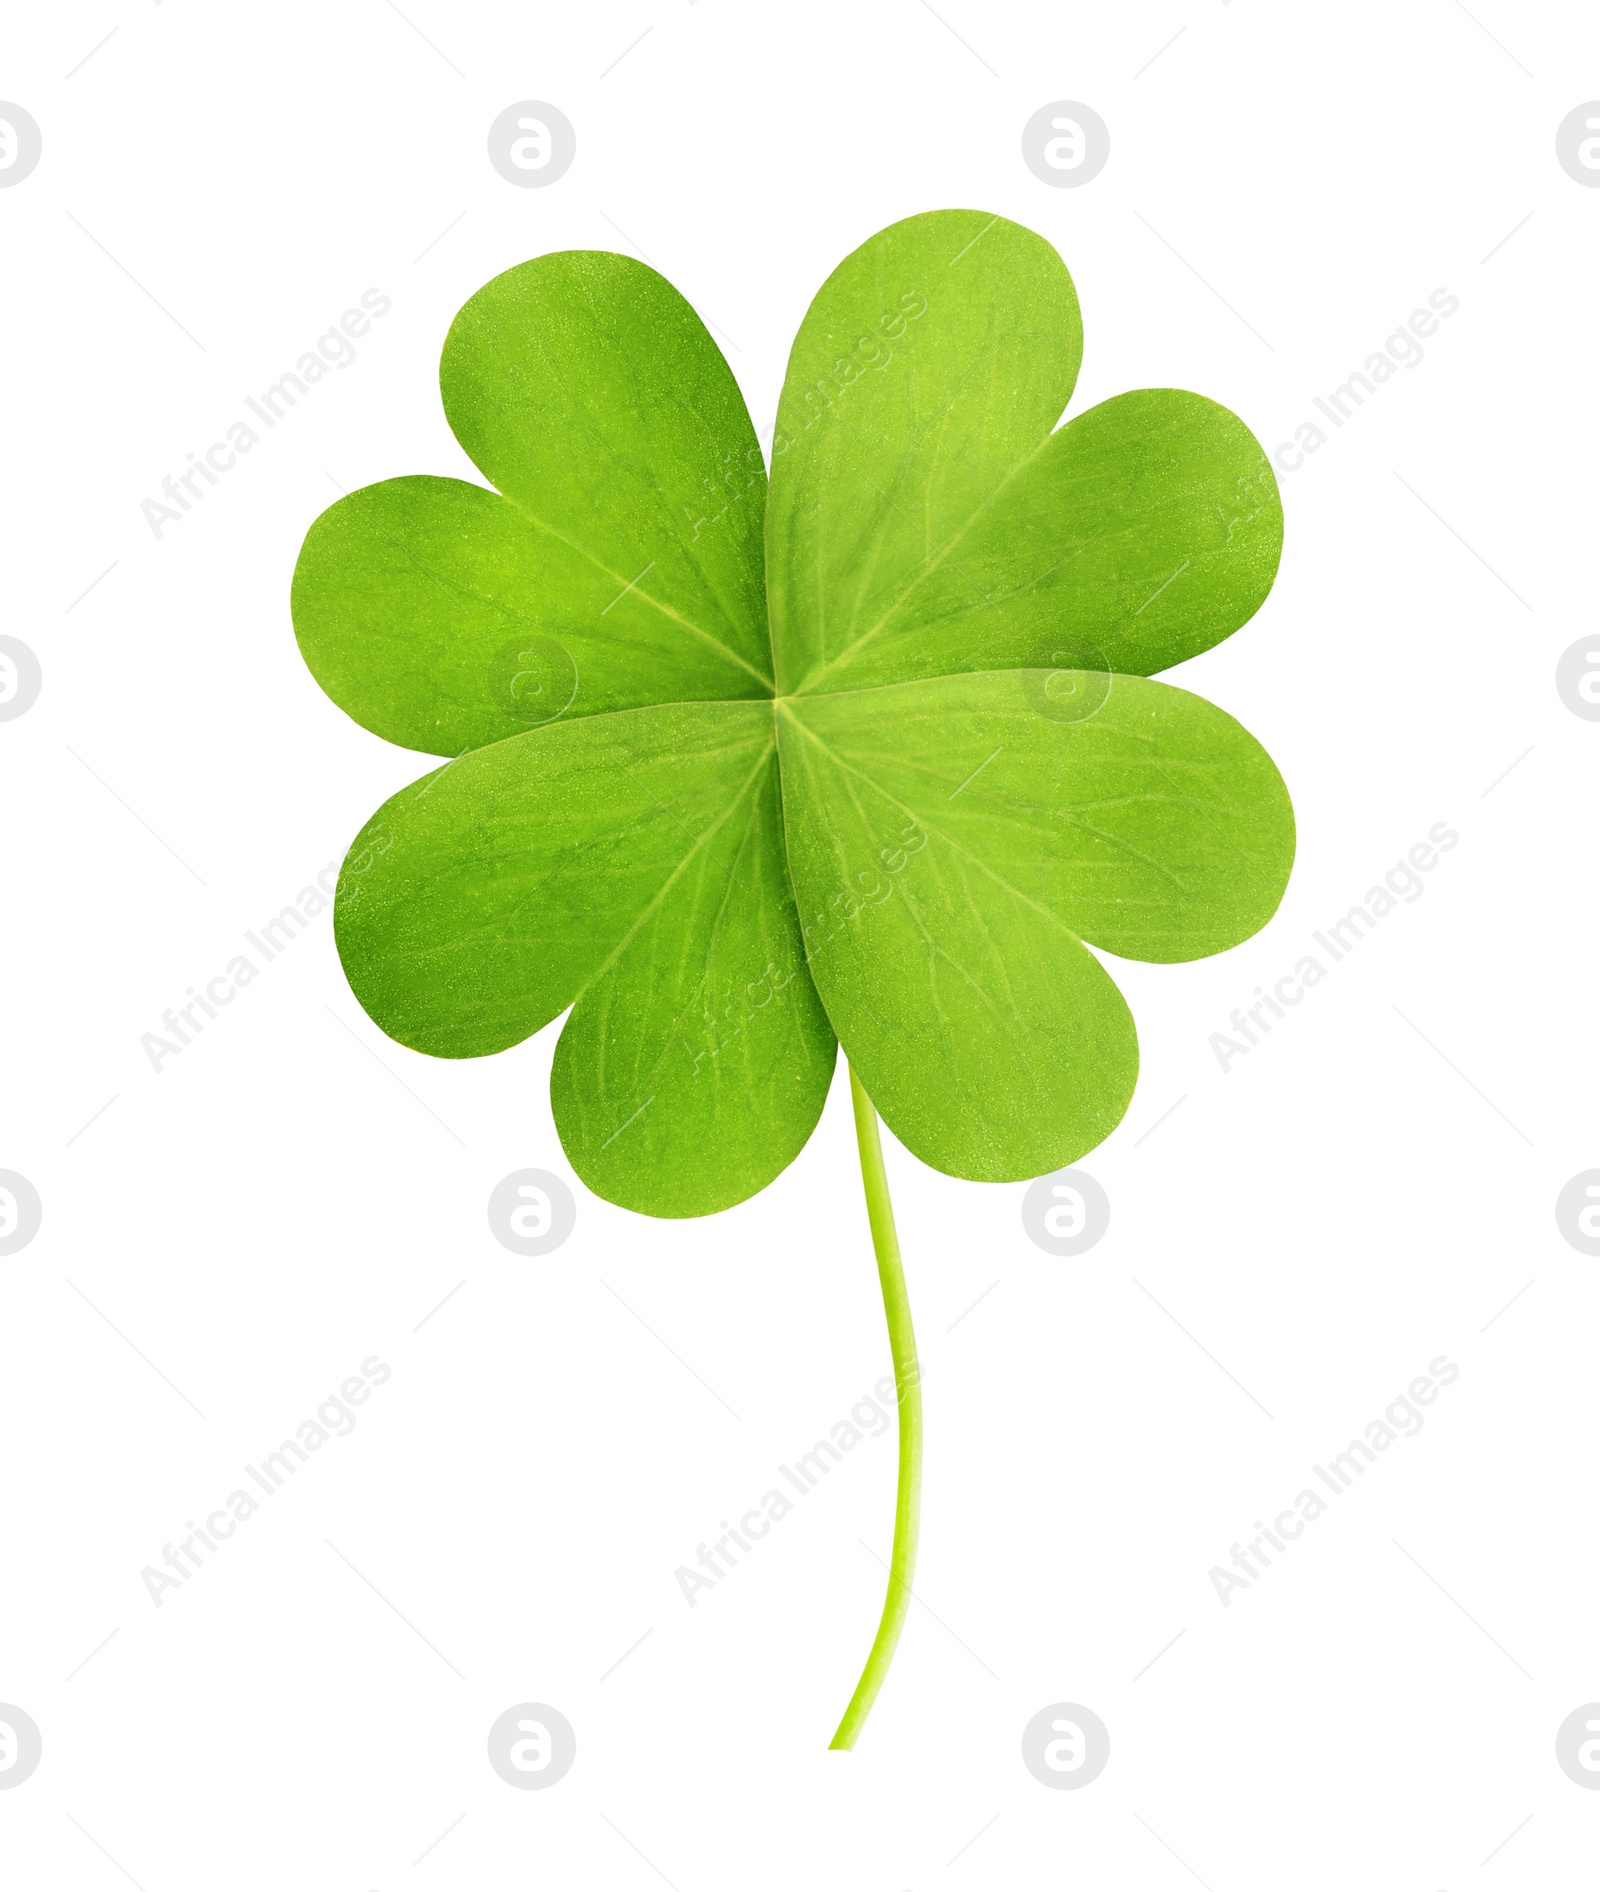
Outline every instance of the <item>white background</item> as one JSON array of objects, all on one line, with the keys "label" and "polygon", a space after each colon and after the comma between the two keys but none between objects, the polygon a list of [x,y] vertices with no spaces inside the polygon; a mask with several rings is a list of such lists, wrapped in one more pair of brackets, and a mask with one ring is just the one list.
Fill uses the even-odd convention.
[{"label": "white background", "polygon": [[[1599,1265],[1562,1241],[1552,1211],[1561,1184],[1597,1163],[1592,724],[1557,699],[1555,659],[1592,627],[1599,198],[1557,167],[1555,125],[1600,89],[1600,18],[1576,5],[969,4],[514,6],[420,0],[217,7],[110,0],[12,14],[0,83],[44,128],[40,168],[0,199],[5,412],[0,628],[40,654],[44,694],[0,733],[9,909],[0,1161],[38,1186],[43,1232],[0,1266],[0,1693],[42,1726],[44,1764],[0,1805],[0,1875],[16,1888],[201,1888],[844,1887],[1564,1888],[1592,1884],[1600,1802],[1556,1767],[1557,1723],[1600,1694],[1595,1461]],[[342,851],[370,810],[427,764],[359,730],[321,694],[295,650],[286,594],[303,532],[341,488],[415,471],[475,477],[442,420],[435,365],[453,311],[497,271],[565,246],[640,251],[716,324],[763,433],[806,301],[843,254],[896,217],[952,204],[1009,215],[1058,245],[1080,290],[1087,344],[1074,411],[1131,386],[1189,386],[1233,407],[1271,450],[1440,286],[1460,312],[1284,485],[1285,559],[1272,598],[1244,631],[1172,676],[1236,714],[1276,758],[1296,803],[1301,851],[1281,913],[1247,946],[1189,967],[1114,966],[1140,1022],[1143,1074],[1126,1123],[1084,1163],[1112,1199],[1110,1234],[1082,1259],[1043,1256],[1021,1229],[1021,1188],[959,1184],[888,1151],[926,1377],[927,1467],[918,1596],[890,1679],[854,1756],[824,1751],[876,1626],[893,1514],[893,1443],[869,1441],[693,1611],[672,1576],[889,1369],[844,1092],[769,1192],[708,1222],[651,1223],[578,1193],[577,1232],[555,1257],[519,1260],[492,1240],[485,1198],[512,1168],[566,1170],[545,1093],[554,1031],[490,1061],[430,1062],[382,1039],[347,992],[325,917],[158,1075],[139,1039]],[[141,1572],[374,1352],[394,1373],[339,1438],[158,1610]],[[1441,1353],[1461,1377],[1276,1567],[1223,1608],[1207,1574]],[[1461,844],[1269,1039],[1223,1074],[1207,1040],[1440,820]],[[394,306],[335,372],[159,541],[139,507],[374,285]],[[577,1728],[578,1764],[551,1792],[515,1793],[486,1764],[488,1724],[522,1700],[553,1702]],[[1022,1724],[1061,1699],[1091,1705],[1111,1729],[1111,1765],[1086,1791],[1048,1792],[1020,1764]],[[521,98],[553,101],[577,127],[577,162],[552,188],[515,190],[486,161],[488,123]],[[1111,126],[1111,162],[1083,189],[1049,189],[1020,160],[1023,122],[1057,98],[1086,100]]]}]

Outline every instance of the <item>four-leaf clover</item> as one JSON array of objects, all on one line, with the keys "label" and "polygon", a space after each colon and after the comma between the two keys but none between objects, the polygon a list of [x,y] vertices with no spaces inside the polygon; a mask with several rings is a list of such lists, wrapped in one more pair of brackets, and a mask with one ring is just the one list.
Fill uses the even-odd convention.
[{"label": "four-leaf clover", "polygon": [[[334,702],[379,736],[450,760],[381,806],[353,844],[336,900],[336,942],[355,996],[385,1033],[422,1052],[458,1058],[502,1051],[567,1012],[550,1077],[554,1118],[572,1167],[603,1198],[655,1216],[705,1215],[751,1197],[798,1155],[818,1120],[841,1043],[851,1066],[902,1395],[902,1512],[915,1375],[908,1313],[897,1333],[872,1102],[905,1147],[944,1173],[988,1182],[1032,1178],[1081,1158],[1118,1124],[1134,1091],[1138,1044],[1129,1008],[1096,952],[1165,963],[1217,953],[1251,936],[1277,909],[1294,853],[1291,803],[1267,753],[1224,711],[1151,675],[1215,645],[1251,617],[1271,589],[1283,533],[1276,483],[1257,441],[1232,413],[1193,393],[1153,389],[1116,396],[1059,427],[1082,356],[1078,298],[1060,257],[1033,232],[976,211],[939,211],[893,224],[846,258],[814,299],[792,348],[768,470],[732,372],[693,309],[650,267],[607,252],[561,252],[513,267],[474,295],[450,327],[439,372],[447,419],[489,486],[422,475],[353,492],[314,523],[294,574],[293,621],[307,664]],[[886,1626],[910,1571],[899,1529]]]}]

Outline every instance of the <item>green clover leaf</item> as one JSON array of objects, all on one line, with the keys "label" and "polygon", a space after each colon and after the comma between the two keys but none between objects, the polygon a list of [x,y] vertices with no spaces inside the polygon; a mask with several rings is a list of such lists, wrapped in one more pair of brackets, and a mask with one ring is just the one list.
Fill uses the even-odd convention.
[{"label": "green clover leaf", "polygon": [[814,299],[795,342],[779,407],[770,477],[732,372],[690,305],[647,266],[607,252],[556,253],[507,270],[466,303],[448,333],[439,374],[449,425],[491,487],[419,475],[353,492],[314,522],[294,575],[292,614],[304,660],[335,703],[377,735],[451,760],[381,806],[352,845],[336,899],[337,948],[357,999],[386,1034],[437,1057],[486,1056],[567,1014],[550,1079],[555,1122],[574,1170],[609,1201],[655,1216],[706,1215],[756,1194],[796,1157],[814,1127],[844,1045],[901,1395],[901,1501],[885,1622],[836,1744],[850,1745],[881,1680],[908,1597],[920,1444],[920,1394],[873,1108],[913,1153],[947,1174],[989,1182],[1035,1177],[1077,1160],[1117,1126],[1134,1091],[1138,1043],[1129,1009],[1096,952],[1165,963],[1217,953],[1251,936],[1277,909],[1294,855],[1291,802],[1270,757],[1221,709],[1151,676],[1223,640],[1258,610],[1276,575],[1283,525],[1275,480],[1257,441],[1225,408],[1175,389],[1128,392],[1057,426],[1075,385],[1083,341],[1074,284],[1052,247],[1025,228],[975,211],[938,211],[891,225],[845,259]]}]

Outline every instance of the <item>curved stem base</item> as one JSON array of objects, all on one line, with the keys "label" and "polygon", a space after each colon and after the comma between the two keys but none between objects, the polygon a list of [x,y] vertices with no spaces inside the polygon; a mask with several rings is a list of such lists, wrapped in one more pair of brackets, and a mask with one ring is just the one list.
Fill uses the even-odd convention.
[{"label": "curved stem base", "polygon": [[910,1601],[919,1527],[923,1428],[920,1380],[911,1315],[885,1171],[876,1111],[852,1068],[850,1072],[851,1095],[867,1208],[885,1308],[897,1391],[899,1451],[896,1511],[890,1574],[882,1618],[859,1682],[830,1744],[830,1749],[852,1749],[882,1686],[899,1640]]}]

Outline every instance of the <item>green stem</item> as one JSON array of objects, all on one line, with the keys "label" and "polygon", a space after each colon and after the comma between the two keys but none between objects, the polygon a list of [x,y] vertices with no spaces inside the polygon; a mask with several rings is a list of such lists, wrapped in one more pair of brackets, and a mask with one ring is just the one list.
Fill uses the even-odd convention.
[{"label": "green stem", "polygon": [[852,1101],[867,1208],[885,1308],[897,1389],[899,1442],[897,1497],[893,1546],[887,1594],[878,1630],[857,1686],[830,1744],[831,1749],[852,1749],[884,1681],[898,1643],[910,1601],[919,1527],[922,1449],[922,1400],[912,1321],[884,1165],[876,1111],[852,1068],[850,1074]]}]

